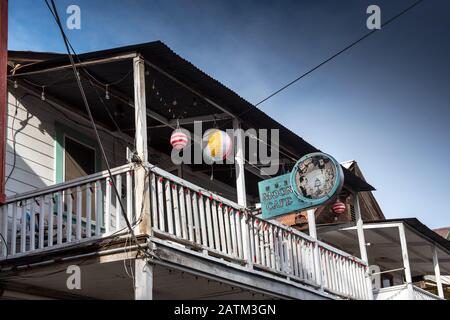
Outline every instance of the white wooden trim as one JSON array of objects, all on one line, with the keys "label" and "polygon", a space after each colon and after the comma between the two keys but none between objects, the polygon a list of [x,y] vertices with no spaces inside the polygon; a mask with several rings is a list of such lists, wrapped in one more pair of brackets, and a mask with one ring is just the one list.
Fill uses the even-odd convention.
[{"label": "white wooden trim", "polygon": [[236,142],[235,166],[236,180],[237,201],[239,205],[246,207],[247,203],[246,193],[245,178],[245,171],[244,138],[244,134],[241,128],[239,120],[235,118],[233,121],[233,129],[235,130]]},{"label": "white wooden trim", "polygon": [[438,255],[437,247],[435,246],[432,247],[433,255],[433,262],[435,275],[437,288],[438,290],[438,296],[443,299],[445,298],[444,295],[443,287],[441,277],[439,262]]},{"label": "white wooden trim", "polygon": [[407,244],[406,236],[404,226],[403,224],[399,224],[398,228],[399,232],[400,241],[403,263],[405,270],[405,276],[407,287],[411,301],[412,300],[416,299],[415,298],[412,280],[409,258]]}]

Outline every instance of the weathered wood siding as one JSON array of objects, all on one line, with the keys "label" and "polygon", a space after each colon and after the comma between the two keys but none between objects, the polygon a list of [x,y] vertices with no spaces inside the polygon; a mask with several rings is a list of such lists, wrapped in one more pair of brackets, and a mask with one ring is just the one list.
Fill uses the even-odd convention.
[{"label": "weathered wood siding", "polygon": [[[8,93],[7,141],[6,160],[6,176],[10,176],[6,184],[6,192],[7,196],[55,184],[56,166],[55,160],[56,144],[56,122],[61,123],[95,140],[93,130],[77,124],[76,122],[82,123],[89,127],[89,122],[67,111],[58,111],[53,107],[37,98],[26,95],[18,89]],[[103,144],[109,161],[112,167],[124,164],[126,160],[126,152],[124,144],[117,139],[100,131]],[[105,168],[103,160],[101,169]]]}]

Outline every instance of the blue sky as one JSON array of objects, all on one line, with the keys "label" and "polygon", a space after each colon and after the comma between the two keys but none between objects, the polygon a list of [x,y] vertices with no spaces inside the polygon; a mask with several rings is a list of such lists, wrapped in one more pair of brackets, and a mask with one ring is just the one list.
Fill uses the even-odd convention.
[{"label": "blue sky", "polygon": [[[356,159],[369,182],[377,188],[375,194],[387,218],[416,217],[431,227],[450,226],[450,76],[450,2],[446,0],[430,0],[424,2],[394,22],[280,94],[261,105],[261,109],[318,148],[333,155],[340,161]],[[82,9],[82,29],[67,32],[78,53],[156,40],[162,40],[176,52],[253,103],[258,101],[367,32],[365,11],[369,4],[379,4],[384,21],[412,4],[414,0],[270,1],[213,1],[209,0],[145,1],[55,1],[63,17],[68,4],[78,4]],[[63,43],[43,0],[10,0],[10,24],[9,45],[11,50],[63,51]]]}]

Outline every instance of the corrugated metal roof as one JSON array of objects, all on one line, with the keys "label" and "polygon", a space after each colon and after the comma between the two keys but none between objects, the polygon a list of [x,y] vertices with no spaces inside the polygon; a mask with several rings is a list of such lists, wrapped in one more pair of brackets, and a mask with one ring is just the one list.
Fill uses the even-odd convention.
[{"label": "corrugated metal roof", "polygon": [[[160,41],[146,43],[87,53],[80,55],[81,61],[86,61],[115,56],[115,55],[134,52],[141,54],[146,60],[156,65],[164,71],[173,75],[179,80],[185,83],[206,97],[225,108],[233,114],[238,115],[245,112],[240,118],[247,128],[279,129],[280,135],[280,146],[294,158],[298,159],[308,153],[320,151],[293,132],[275,120],[227,87],[211,77],[188,61],[181,57]],[[53,59],[21,67],[16,74],[18,75],[68,64],[69,60],[67,56],[62,56]],[[355,191],[370,191],[375,190],[371,185],[356,176],[344,167],[345,185]]]}]

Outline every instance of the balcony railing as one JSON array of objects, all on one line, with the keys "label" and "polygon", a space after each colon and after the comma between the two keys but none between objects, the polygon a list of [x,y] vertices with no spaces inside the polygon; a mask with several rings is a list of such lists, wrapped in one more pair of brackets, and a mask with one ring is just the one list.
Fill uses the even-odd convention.
[{"label": "balcony railing", "polygon": [[413,300],[411,299],[418,300],[444,300],[441,298],[431,293],[416,286],[413,286],[413,297],[411,297],[406,284],[394,286],[379,289],[374,291],[374,298],[377,300]]},{"label": "balcony railing", "polygon": [[[106,171],[74,180],[11,197],[1,209],[0,229],[6,244],[2,240],[0,257],[14,257],[59,247],[92,238],[111,234],[125,229],[126,224],[122,215],[118,200],[112,191],[112,184]],[[120,195],[125,200],[129,220],[133,220],[133,169],[128,165],[111,170]]]},{"label": "balcony railing", "polygon": [[[235,203],[153,166],[149,165],[150,177],[150,200],[154,235],[183,244],[217,257],[246,266],[251,269],[263,271],[315,287],[346,298],[357,299],[368,299],[368,291],[366,279],[366,265],[360,260],[346,253],[314,239],[303,233],[275,222],[262,220]],[[315,264],[314,249],[317,245],[319,249],[319,266]]]},{"label": "balcony railing", "polygon": [[[150,183],[150,200],[153,236],[174,244],[187,246],[203,253],[247,268],[249,272],[260,272],[298,283],[348,299],[368,299],[369,291],[366,280],[366,265],[360,260],[331,246],[310,237],[303,233],[275,222],[262,220],[244,208],[233,202],[151,165],[147,165]],[[127,230],[119,202],[119,196],[126,207],[128,219],[136,225],[134,197],[134,171],[130,164],[111,170],[120,195],[115,196],[107,171],[9,198],[1,210],[0,230],[6,241],[2,243],[0,257],[16,257],[66,246],[94,238],[106,237]]]}]

